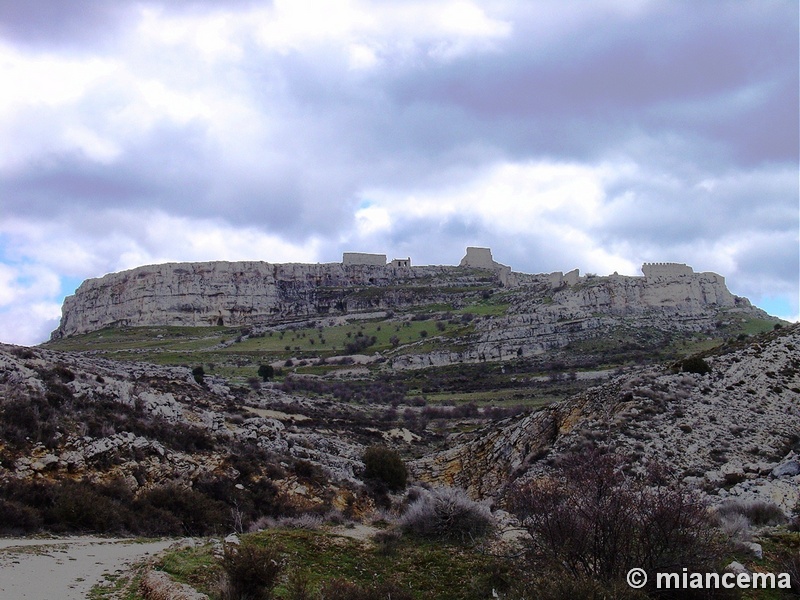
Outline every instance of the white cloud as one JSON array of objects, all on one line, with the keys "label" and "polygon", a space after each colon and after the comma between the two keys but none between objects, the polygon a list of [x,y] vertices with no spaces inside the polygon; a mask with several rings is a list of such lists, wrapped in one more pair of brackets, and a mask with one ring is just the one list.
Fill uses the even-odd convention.
[{"label": "white cloud", "polygon": [[370,204],[357,212],[358,232],[366,242],[380,239],[376,234],[406,227],[410,223],[416,223],[416,228],[427,230],[457,221],[495,238],[519,239],[523,247],[535,243],[551,245],[565,255],[580,256],[582,268],[606,274],[616,271],[632,274],[639,269],[622,254],[598,244],[588,232],[601,218],[605,196],[605,186],[631,167],[624,164],[617,167],[606,163],[597,167],[570,163],[537,161],[520,163],[505,162],[494,165],[477,173],[469,180],[447,187],[405,193],[388,190],[370,189],[363,194],[370,199]]},{"label": "white cloud", "polygon": [[[605,195],[604,183],[612,174],[608,166],[594,167],[565,163],[544,162],[505,163],[487,168],[472,179],[447,188],[403,195],[387,190],[368,190],[367,197],[381,199],[381,214],[390,215],[391,221],[412,218],[441,220],[459,216],[468,221],[477,220],[492,230],[511,235],[525,234],[547,225],[566,224],[567,229],[586,227],[596,222]],[[367,210],[377,214],[378,207],[371,206]]]},{"label": "white cloud", "polygon": [[[299,244],[248,227],[234,227],[219,220],[174,217],[160,211],[144,212],[108,211],[91,222],[75,223],[35,223],[16,220],[1,225],[6,255],[16,257],[15,263],[0,263],[0,341],[21,344],[34,344],[44,340],[60,315],[62,276],[89,278],[142,265],[166,262],[223,260],[233,261],[250,260],[280,263],[290,262],[313,263],[319,259],[321,241],[315,238]],[[79,229],[80,225],[99,228],[87,235],[88,231]]]},{"label": "white cloud", "polygon": [[140,12],[141,19],[136,28],[132,42],[148,46],[160,46],[183,52],[192,52],[205,62],[238,61],[243,57],[243,50],[240,42],[242,30],[248,22],[247,15],[219,12],[195,14],[169,15],[159,8],[145,7]]},{"label": "white cloud", "polygon": [[483,51],[490,47],[486,44],[505,37],[512,31],[509,22],[490,16],[478,3],[465,0],[449,0],[442,2],[373,3],[355,0],[335,0],[324,2],[313,0],[276,0],[271,8],[251,15],[258,24],[257,38],[264,48],[281,53],[292,51],[302,52],[324,45],[343,48],[350,56],[350,66],[356,68],[370,67],[380,63],[380,55],[390,46],[395,55],[414,54],[426,48],[428,56],[447,59],[476,50]]},{"label": "white cloud", "polygon": [[61,313],[61,305],[57,302],[36,302],[31,304],[19,303],[7,309],[0,309],[0,342],[22,345],[35,345],[48,339],[50,332],[57,328]]},{"label": "white cloud", "polygon": [[0,90],[0,119],[12,118],[18,109],[34,105],[55,106],[74,102],[84,96],[91,87],[118,68],[118,63],[115,59],[91,57],[87,59],[69,58],[47,53],[26,54],[7,45],[0,41],[0,77],[5,83]]},{"label": "white cloud", "polygon": [[9,343],[30,344],[41,342],[60,316],[60,303],[57,299],[60,292],[60,282],[57,274],[41,265],[31,264],[22,264],[12,265],[0,263],[0,341]]}]

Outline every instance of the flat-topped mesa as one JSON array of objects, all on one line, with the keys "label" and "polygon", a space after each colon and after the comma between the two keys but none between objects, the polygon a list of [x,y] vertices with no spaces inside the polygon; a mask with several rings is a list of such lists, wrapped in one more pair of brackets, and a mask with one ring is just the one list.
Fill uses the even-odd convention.
[{"label": "flat-topped mesa", "polygon": [[[411,266],[411,258],[398,258],[387,263],[386,254],[344,253],[342,263],[310,264],[276,264],[254,261],[230,262],[173,263],[145,266],[84,281],[74,295],[65,298],[60,325],[51,335],[52,340],[114,326],[221,326],[270,325],[325,317],[434,304],[469,303],[468,296],[485,293],[487,284],[512,290],[510,314],[541,312],[543,297],[550,298],[544,306],[559,311],[555,318],[577,318],[578,314],[639,315],[653,309],[684,315],[703,315],[710,310],[750,304],[727,291],[724,278],[714,273],[695,273],[688,265],[669,263],[647,263],[642,267],[643,277],[580,275],[578,270],[537,275],[512,273],[512,269],[493,260],[490,248],[469,247],[459,266]],[[528,290],[521,295],[512,294],[514,289]]]},{"label": "flat-topped mesa", "polygon": [[[395,259],[388,263],[385,254],[346,252],[341,263],[309,264],[277,264],[255,261],[230,262],[172,263],[145,266],[84,281],[75,294],[65,298],[60,325],[50,336],[54,339],[89,332],[111,326],[228,326],[272,324],[309,318],[402,307],[424,302],[438,302],[437,291],[448,286],[481,288],[487,285],[486,276],[452,266],[411,266],[411,257]],[[497,285],[505,285],[498,271],[495,275]]]}]

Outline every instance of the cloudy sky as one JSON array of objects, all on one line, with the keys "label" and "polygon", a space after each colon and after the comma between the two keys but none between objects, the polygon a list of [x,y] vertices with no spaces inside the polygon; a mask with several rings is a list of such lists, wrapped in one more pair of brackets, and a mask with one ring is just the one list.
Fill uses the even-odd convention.
[{"label": "cloudy sky", "polygon": [[343,251],[378,252],[424,264],[457,264],[468,245],[490,246],[496,260],[531,273],[580,268],[582,272],[638,274],[642,261],[676,261],[725,275],[731,291],[784,318],[798,319],[798,36],[798,0],[227,0],[0,0],[0,341],[32,345],[46,339],[59,320],[61,301],[86,278],[159,261],[249,260],[276,262],[335,262]]}]

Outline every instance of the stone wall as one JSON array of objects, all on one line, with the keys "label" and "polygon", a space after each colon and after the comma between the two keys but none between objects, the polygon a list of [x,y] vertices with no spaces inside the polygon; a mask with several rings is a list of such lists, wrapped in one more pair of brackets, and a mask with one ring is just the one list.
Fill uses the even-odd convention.
[{"label": "stone wall", "polygon": [[685,264],[679,263],[644,263],[642,267],[642,271],[645,277],[649,279],[673,279],[690,276],[694,274],[693,269]]},{"label": "stone wall", "polygon": [[466,250],[466,254],[459,263],[459,266],[466,267],[493,270],[499,265],[492,258],[491,250],[489,248],[469,247]]},{"label": "stone wall", "polygon": [[375,254],[351,252],[345,252],[343,255],[343,265],[348,266],[386,266],[387,262],[387,259],[386,255],[380,254]]}]

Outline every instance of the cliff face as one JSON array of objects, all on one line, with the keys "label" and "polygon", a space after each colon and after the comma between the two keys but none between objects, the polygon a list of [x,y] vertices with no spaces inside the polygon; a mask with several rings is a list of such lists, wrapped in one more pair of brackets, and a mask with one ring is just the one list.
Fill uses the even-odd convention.
[{"label": "cliff face", "polygon": [[[684,265],[645,266],[646,277],[607,276],[579,276],[578,272],[531,275],[512,273],[509,267],[493,263],[482,269],[473,265],[404,267],[364,264],[274,264],[263,262],[212,262],[204,263],[174,263],[146,266],[85,281],[64,303],[60,327],[51,335],[54,339],[97,330],[109,326],[210,326],[267,325],[293,320],[443,302],[457,306],[466,297],[484,291],[504,288],[510,305],[506,316],[478,325],[479,345],[471,349],[475,357],[485,354],[501,340],[523,339],[531,351],[542,351],[561,342],[547,339],[548,332],[561,337],[565,327],[574,333],[582,329],[596,330],[602,318],[649,318],[657,328],[660,320],[668,320],[669,329],[700,330],[721,310],[737,307],[751,309],[749,302],[731,295],[722,277],[713,273],[696,273]],[[508,353],[519,349],[506,344]]]},{"label": "cliff face", "polygon": [[[419,267],[409,268],[370,265],[314,264],[274,264],[263,262],[208,262],[204,263],[174,263],[146,266],[85,281],[73,295],[65,298],[60,326],[52,335],[53,339],[97,330],[109,326],[151,326],[155,325],[196,326],[268,324],[297,319],[404,305],[426,297],[426,288],[434,289],[433,281],[479,287],[495,280],[488,272],[476,277],[474,270],[457,270],[452,267]],[[415,294],[403,293],[403,287],[414,287]]]}]

